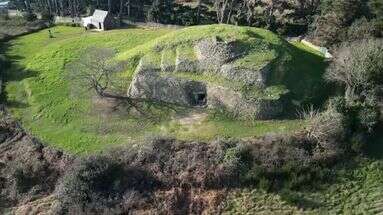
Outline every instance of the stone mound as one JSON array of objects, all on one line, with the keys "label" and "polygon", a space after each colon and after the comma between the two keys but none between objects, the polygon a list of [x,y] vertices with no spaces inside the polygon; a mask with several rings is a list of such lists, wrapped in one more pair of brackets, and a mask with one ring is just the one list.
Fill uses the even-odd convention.
[{"label": "stone mound", "polygon": [[175,72],[195,72],[199,70],[199,66],[198,62],[194,57],[194,56],[187,55],[180,50],[178,48],[177,53],[175,65]]},{"label": "stone mound", "polygon": [[242,93],[239,89],[235,90],[228,86],[219,86],[215,83],[210,83],[207,81],[194,81],[183,78],[174,77],[174,73],[181,73],[212,74],[222,77],[227,80],[237,82],[244,86],[261,90],[266,88],[267,79],[271,70],[271,63],[266,63],[262,66],[255,68],[247,67],[242,64],[236,64],[236,60],[247,53],[240,51],[240,44],[236,41],[225,42],[217,37],[213,37],[196,41],[195,44],[188,47],[184,45],[171,49],[159,50],[156,52],[161,62],[156,64],[145,56],[141,59],[129,88],[128,95],[133,98],[138,98],[147,99],[186,106],[206,106],[213,109],[223,109],[230,112],[238,117],[250,117],[258,119],[271,119],[276,117],[283,112],[283,103],[279,100],[260,98],[249,98]]}]

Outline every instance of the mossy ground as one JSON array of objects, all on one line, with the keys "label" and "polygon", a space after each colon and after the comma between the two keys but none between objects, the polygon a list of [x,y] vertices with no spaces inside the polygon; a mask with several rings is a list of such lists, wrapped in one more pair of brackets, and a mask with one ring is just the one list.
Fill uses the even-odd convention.
[{"label": "mossy ground", "polygon": [[[180,30],[185,38],[174,38],[174,30],[166,29],[135,29],[115,30],[104,32],[85,32],[80,28],[60,26],[50,29],[55,37],[49,38],[48,29],[28,35],[20,37],[2,45],[2,50],[12,62],[12,67],[6,73],[7,80],[6,91],[8,105],[14,116],[18,118],[29,131],[46,143],[73,153],[92,153],[109,148],[114,145],[129,144],[141,140],[147,136],[158,135],[170,135],[182,139],[192,139],[209,140],[219,137],[226,137],[239,138],[263,135],[268,132],[280,133],[293,131],[299,128],[303,122],[298,120],[259,121],[255,122],[239,121],[222,117],[207,117],[195,130],[194,125],[180,125],[173,119],[178,117],[180,111],[154,110],[158,120],[133,116],[122,111],[114,113],[106,113],[94,104],[94,94],[80,89],[68,80],[65,65],[78,58],[83,50],[91,46],[99,46],[113,48],[123,56],[140,50],[144,52],[148,44],[164,44],[164,38],[171,38],[183,43],[188,40],[186,30]],[[270,41],[281,40],[272,33],[261,30],[256,30],[261,35],[270,37]],[[126,80],[124,88],[128,88],[131,77],[125,73],[122,79]],[[132,57],[127,63],[133,66],[140,59]],[[207,36],[215,33],[205,30],[199,37]],[[241,35],[245,38],[249,29],[244,28]],[[193,28],[189,31],[199,35],[200,31]],[[233,33],[228,31],[223,33],[229,37]],[[222,27],[212,26],[219,31]],[[158,63],[160,57],[154,62]],[[188,112],[187,109],[180,112]]]}]

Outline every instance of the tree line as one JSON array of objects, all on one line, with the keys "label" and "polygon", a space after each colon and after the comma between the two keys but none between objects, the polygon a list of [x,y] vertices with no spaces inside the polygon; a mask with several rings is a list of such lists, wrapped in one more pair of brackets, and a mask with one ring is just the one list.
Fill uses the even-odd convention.
[{"label": "tree line", "polygon": [[137,21],[148,21],[166,24],[189,25],[220,23],[251,26],[266,28],[283,35],[296,35],[309,34],[319,42],[325,45],[331,45],[350,38],[357,39],[363,35],[374,37],[382,37],[383,27],[383,1],[379,0],[10,0],[11,7],[25,12],[26,16],[32,19],[34,18],[31,14],[40,13],[42,17],[48,19],[56,15],[74,17],[91,14],[96,9],[107,10],[118,18],[125,18]]}]

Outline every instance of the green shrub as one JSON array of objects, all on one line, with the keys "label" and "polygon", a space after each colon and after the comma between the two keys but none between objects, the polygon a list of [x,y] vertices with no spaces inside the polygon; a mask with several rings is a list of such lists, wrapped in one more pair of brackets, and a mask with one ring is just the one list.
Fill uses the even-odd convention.
[{"label": "green shrub", "polygon": [[380,113],[379,109],[376,108],[378,107],[365,107],[360,110],[358,117],[360,121],[362,127],[366,129],[368,132],[372,132],[377,125],[379,121],[380,117]]},{"label": "green shrub", "polygon": [[330,98],[328,104],[329,102],[329,106],[333,107],[337,112],[344,114],[347,112],[347,104],[346,99],[342,96],[335,96],[337,97]]}]

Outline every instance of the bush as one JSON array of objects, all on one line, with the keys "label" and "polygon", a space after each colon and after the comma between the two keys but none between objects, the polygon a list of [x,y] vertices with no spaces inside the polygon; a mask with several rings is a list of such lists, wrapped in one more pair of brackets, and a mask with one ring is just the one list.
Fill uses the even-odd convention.
[{"label": "bush", "polygon": [[49,21],[53,20],[54,16],[47,11],[45,11],[41,13],[41,19],[44,20]]},{"label": "bush", "polygon": [[370,133],[374,130],[374,128],[378,125],[380,117],[380,112],[377,106],[366,106],[362,107],[358,114],[358,118],[363,129]]},{"label": "bush", "polygon": [[[226,141],[218,140],[211,143],[181,142],[172,139],[154,138],[137,150],[114,150],[104,155],[94,156],[78,160],[62,179],[56,190],[60,204],[57,207],[55,213],[123,213],[134,208],[147,208],[156,207],[158,211],[167,211],[163,213],[175,213],[185,206],[182,202],[187,198],[189,199],[191,190],[195,189],[200,190],[233,187],[246,185],[255,186],[267,191],[287,187],[291,189],[297,189],[311,185],[313,181],[328,177],[325,170],[325,165],[312,167],[318,161],[312,153],[307,144],[313,144],[297,137],[270,136],[251,142]],[[173,190],[163,197],[158,190]],[[161,202],[159,206],[155,204]]]},{"label": "bush", "polygon": [[346,88],[346,98],[350,100],[354,100],[353,96],[359,97],[368,94],[368,90],[373,90],[377,86],[383,84],[383,42],[380,40],[367,40],[359,42],[347,43],[343,44],[337,52],[337,54],[326,73],[325,78],[330,81],[339,83]]},{"label": "bush", "polygon": [[38,18],[37,17],[35,14],[31,13],[28,13],[26,12],[22,14],[23,18],[27,21],[30,22],[34,21]]},{"label": "bush", "polygon": [[116,208],[117,204],[121,202],[126,193],[132,192],[132,190],[143,191],[150,191],[155,184],[155,180],[144,171],[137,168],[124,166],[111,157],[101,156],[96,156],[78,160],[62,179],[57,189],[57,194],[60,201],[60,206],[59,211],[64,212],[69,212],[74,205],[76,210],[85,211],[101,211],[107,208],[111,209]]},{"label": "bush", "polygon": [[15,185],[16,191],[18,194],[26,193],[32,188],[38,184],[38,178],[35,177],[33,172],[32,172],[25,168],[24,168],[19,167],[15,169],[12,175],[15,181]]},{"label": "bush", "polygon": [[329,105],[326,111],[311,116],[311,118],[307,119],[309,122],[309,126],[307,127],[306,134],[309,141],[312,142],[317,143],[316,149],[313,150],[325,151],[330,150],[328,151],[336,150],[338,147],[332,144],[335,144],[343,142],[345,135],[345,131],[346,125],[344,116],[335,109],[338,107],[334,107]]},{"label": "bush", "polygon": [[347,110],[347,104],[346,99],[342,96],[335,96],[337,97],[330,98],[328,104],[328,106],[332,107],[337,112],[344,114],[346,114]]},{"label": "bush", "polygon": [[364,17],[362,18],[357,20],[353,22],[353,24],[348,28],[347,35],[347,40],[350,41],[360,40],[367,39],[371,39],[375,37],[378,33],[378,31],[377,27],[372,20],[372,22],[370,22]]}]

